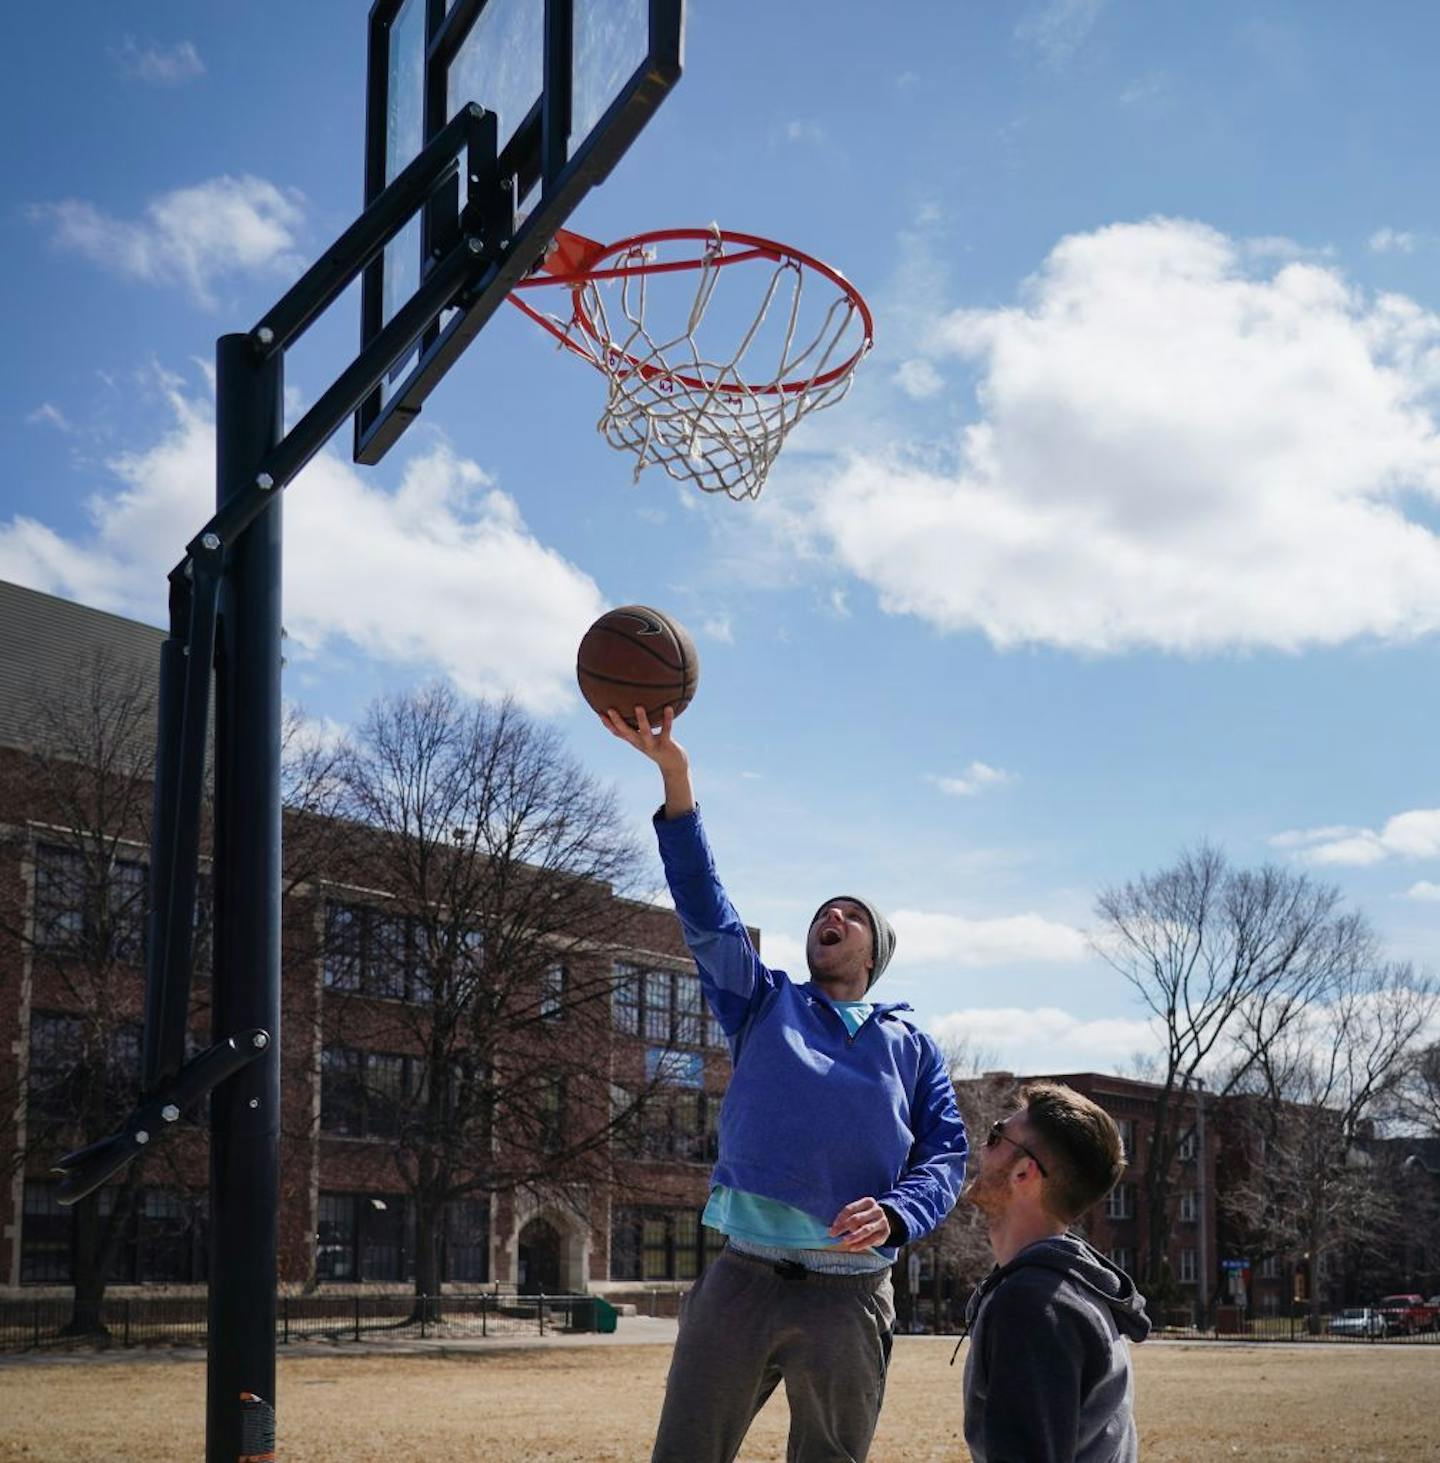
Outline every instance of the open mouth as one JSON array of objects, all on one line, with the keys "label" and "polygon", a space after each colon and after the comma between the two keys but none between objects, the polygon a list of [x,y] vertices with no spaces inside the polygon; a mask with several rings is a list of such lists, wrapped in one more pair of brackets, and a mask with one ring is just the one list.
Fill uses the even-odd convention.
[{"label": "open mouth", "polygon": [[842,938],[841,930],[831,927],[821,931],[818,942],[823,946],[832,946],[841,942]]}]

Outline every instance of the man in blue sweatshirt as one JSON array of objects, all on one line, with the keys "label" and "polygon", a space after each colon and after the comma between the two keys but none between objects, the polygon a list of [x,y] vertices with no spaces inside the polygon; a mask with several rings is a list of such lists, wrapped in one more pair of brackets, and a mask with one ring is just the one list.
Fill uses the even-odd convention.
[{"label": "man in blue sweatshirt", "polygon": [[666,801],[654,820],[669,887],[707,998],[728,1039],[734,1070],[721,1115],[718,1158],[703,1223],[727,1234],[727,1245],[686,1296],[654,1451],[653,1463],[731,1463],[754,1417],[782,1380],[792,1416],[788,1456],[792,1463],[866,1459],[883,1399],[894,1314],[889,1272],[899,1246],[935,1230],[955,1204],[964,1178],[967,1138],[936,1043],[899,1014],[912,1008],[867,999],[894,950],[894,930],[869,900],[849,894],[824,901],[812,919],[805,944],[810,980],[801,986],[761,962],[718,880],[693,795],[687,755],[673,737],[669,709],[658,732],[637,707],[637,731],[611,711],[610,730],[652,759],[661,771]]}]

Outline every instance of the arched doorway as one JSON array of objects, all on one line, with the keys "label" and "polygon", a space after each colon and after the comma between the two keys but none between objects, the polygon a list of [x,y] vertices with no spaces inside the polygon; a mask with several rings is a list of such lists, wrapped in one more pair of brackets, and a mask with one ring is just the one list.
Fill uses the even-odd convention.
[{"label": "arched doorway", "polygon": [[562,1294],[560,1258],[560,1235],[557,1229],[545,1219],[531,1219],[521,1230],[518,1239],[517,1287],[520,1294]]}]

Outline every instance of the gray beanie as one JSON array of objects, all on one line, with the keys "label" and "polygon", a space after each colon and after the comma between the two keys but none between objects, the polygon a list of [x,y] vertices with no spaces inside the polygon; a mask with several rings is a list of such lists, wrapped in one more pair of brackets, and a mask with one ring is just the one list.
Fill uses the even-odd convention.
[{"label": "gray beanie", "polygon": [[896,934],[889,922],[874,904],[861,896],[850,894],[837,894],[822,902],[812,917],[811,925],[826,908],[840,900],[844,900],[860,906],[865,911],[871,926],[873,938],[873,966],[866,990],[878,980],[892,958],[896,943]]}]

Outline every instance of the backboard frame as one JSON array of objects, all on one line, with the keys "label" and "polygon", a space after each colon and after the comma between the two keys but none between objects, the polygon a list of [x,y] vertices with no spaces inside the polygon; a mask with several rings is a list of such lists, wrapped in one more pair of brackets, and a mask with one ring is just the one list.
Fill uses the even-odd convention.
[{"label": "backboard frame", "polygon": [[[395,26],[407,4],[423,8],[426,40],[423,67],[423,146],[450,122],[447,89],[450,68],[487,9],[519,5],[542,7],[542,86],[539,98],[501,145],[497,171],[510,217],[492,271],[451,306],[448,320],[438,314],[423,333],[414,362],[388,393],[378,386],[355,413],[353,458],[359,463],[377,464],[419,413],[425,399],[518,282],[540,262],[555,234],[590,190],[605,179],[680,78],[683,62],[684,0],[645,0],[647,53],[622,82],[585,137],[573,138],[576,0],[450,0],[381,0],[375,0],[369,15],[365,149],[365,199],[367,207],[386,188],[390,62]],[[473,174],[466,189],[454,175],[440,183],[421,214],[419,280],[461,230],[465,215],[475,208]],[[361,349],[385,327],[386,258],[383,252],[364,271],[361,292]],[[516,205],[539,189],[529,213],[516,214]],[[485,97],[456,98],[456,107],[470,101],[486,106]]]}]

